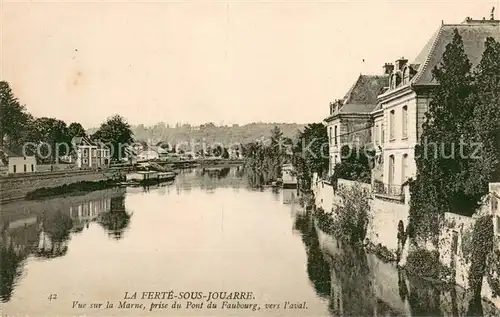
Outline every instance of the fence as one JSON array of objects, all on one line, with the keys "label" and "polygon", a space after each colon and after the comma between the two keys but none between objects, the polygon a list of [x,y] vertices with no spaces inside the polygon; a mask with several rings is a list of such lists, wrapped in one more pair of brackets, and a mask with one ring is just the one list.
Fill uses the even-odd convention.
[{"label": "fence", "polygon": [[382,195],[390,197],[393,197],[404,201],[405,197],[404,187],[400,185],[386,184],[378,182],[375,182],[373,185],[372,190],[374,194]]}]

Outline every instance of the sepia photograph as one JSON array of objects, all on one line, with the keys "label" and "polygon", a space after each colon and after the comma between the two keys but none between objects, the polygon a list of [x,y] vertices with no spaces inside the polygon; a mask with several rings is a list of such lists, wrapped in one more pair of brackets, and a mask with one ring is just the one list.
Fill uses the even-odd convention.
[{"label": "sepia photograph", "polygon": [[469,316],[500,317],[500,0],[106,0],[0,0],[0,317],[252,317]]}]

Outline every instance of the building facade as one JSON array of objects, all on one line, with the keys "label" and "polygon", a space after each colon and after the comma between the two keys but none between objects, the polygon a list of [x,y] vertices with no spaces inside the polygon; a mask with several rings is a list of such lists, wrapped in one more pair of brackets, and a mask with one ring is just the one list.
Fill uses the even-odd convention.
[{"label": "building facade", "polygon": [[463,39],[465,52],[474,68],[480,61],[484,50],[484,44],[487,37],[493,37],[496,41],[500,41],[500,20],[477,20],[467,19],[461,24],[442,24],[414,60],[410,62],[404,58],[397,59],[394,64],[386,64],[386,71],[390,77],[388,89],[378,96],[379,107],[372,114],[375,120],[375,142],[380,141],[382,154],[383,168],[382,182],[389,188],[394,188],[400,186],[408,179],[415,176],[417,171],[414,153],[415,145],[419,142],[427,109],[432,97],[432,89],[438,85],[432,74],[432,69],[440,64],[447,45],[452,41],[455,28]]},{"label": "building facade", "polygon": [[329,154],[330,158],[329,175],[332,175],[336,164],[340,163],[341,159],[341,150],[342,146],[347,145],[351,147],[359,147],[367,145],[372,145],[372,118],[371,113],[377,106],[377,97],[388,84],[388,76],[384,74],[379,76],[369,75],[360,75],[343,99],[334,102],[330,104],[330,116],[325,119],[329,138]]},{"label": "building facade", "polygon": [[82,137],[74,137],[72,140],[72,144],[75,150],[76,156],[76,164],[78,168],[104,168],[109,166],[111,159],[111,151],[109,147],[103,143],[98,141],[91,141],[88,137],[84,136]]},{"label": "building facade", "polygon": [[15,155],[17,156],[9,156],[8,161],[8,173],[10,174],[29,173],[33,173],[37,171],[37,162],[35,157],[33,156],[26,156],[28,157],[21,156]]},{"label": "building facade", "polygon": [[[465,52],[474,68],[479,63],[483,53],[486,38],[491,37],[500,42],[500,21],[495,19],[485,20],[474,20],[467,18],[462,24],[442,24],[412,61],[401,57],[393,63],[385,63],[383,76],[360,76],[343,100],[330,104],[330,115],[326,120],[330,142],[330,174],[333,173],[333,168],[340,160],[340,149],[342,145],[355,143],[365,145],[369,135],[371,145],[376,153],[375,165],[372,171],[372,182],[383,186],[375,186],[386,194],[400,194],[401,186],[410,178],[415,177],[417,171],[414,153],[415,145],[419,142],[427,109],[432,97],[432,89],[438,85],[432,74],[432,69],[440,64],[447,45],[452,41],[455,28],[463,39]],[[369,126],[370,133],[362,132],[364,126]]]}]

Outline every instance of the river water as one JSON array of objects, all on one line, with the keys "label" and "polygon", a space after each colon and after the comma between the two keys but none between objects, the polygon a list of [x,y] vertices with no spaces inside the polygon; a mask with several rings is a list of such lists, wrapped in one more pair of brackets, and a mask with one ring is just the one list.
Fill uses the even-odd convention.
[{"label": "river water", "polygon": [[[464,315],[467,310],[463,292],[435,287],[399,272],[393,265],[344,245],[317,229],[311,216],[298,205],[290,202],[294,195],[293,191],[253,190],[248,187],[246,178],[240,167],[209,172],[198,169],[182,171],[173,183],[151,188],[120,188],[69,197],[17,202],[1,206],[0,221],[0,316],[300,316],[429,316]],[[492,308],[484,303],[483,315],[500,315]]]}]

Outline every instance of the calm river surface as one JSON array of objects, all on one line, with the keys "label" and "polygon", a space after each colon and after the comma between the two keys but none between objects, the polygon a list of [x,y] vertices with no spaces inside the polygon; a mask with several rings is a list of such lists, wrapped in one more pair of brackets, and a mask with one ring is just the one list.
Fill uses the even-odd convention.
[{"label": "calm river surface", "polygon": [[[372,256],[342,247],[332,238],[316,229],[312,217],[296,204],[286,203],[292,193],[249,189],[241,169],[233,168],[209,173],[198,170],[184,170],[172,184],[148,188],[121,188],[90,193],[86,195],[35,201],[23,201],[0,206],[0,316],[295,316],[460,315],[464,310],[460,291],[442,290],[404,276],[393,265],[384,263]],[[207,296],[211,292],[253,292],[248,298],[212,300],[218,308],[208,309],[209,299],[191,299],[193,306],[188,308],[183,296],[201,296]],[[119,307],[127,304],[142,304],[144,307]],[[496,313],[485,305],[485,315]],[[170,307],[175,302],[181,304],[180,310]],[[167,299],[171,290],[175,299]],[[90,307],[101,302],[101,307]]]}]

